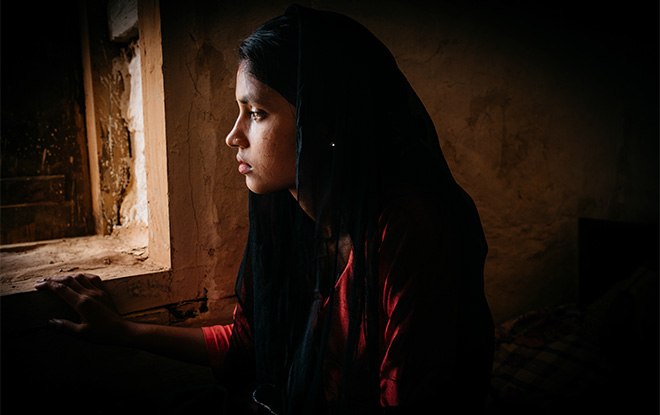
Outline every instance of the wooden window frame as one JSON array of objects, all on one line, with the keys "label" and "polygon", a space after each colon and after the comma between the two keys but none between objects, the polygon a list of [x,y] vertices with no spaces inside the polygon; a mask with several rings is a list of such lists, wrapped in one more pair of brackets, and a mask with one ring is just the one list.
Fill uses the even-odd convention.
[{"label": "wooden window frame", "polygon": [[[145,272],[138,271],[134,274],[119,276],[104,281],[105,286],[113,298],[120,312],[125,315],[146,315],[151,310],[158,314],[162,307],[204,300],[207,294],[206,265],[187,258],[196,257],[184,238],[172,238],[170,233],[172,218],[180,219],[195,214],[180,204],[171,203],[170,194],[172,190],[168,175],[168,147],[166,124],[162,42],[159,5],[158,0],[139,0],[139,41],[141,57],[145,139],[145,154],[147,174],[147,196],[149,208],[149,260],[163,271]],[[33,290],[3,293],[1,304],[3,333],[34,329],[45,326],[48,319],[54,316],[75,317],[66,305],[50,293]],[[100,185],[99,181],[97,136],[94,115],[93,77],[86,17],[86,0],[81,0],[83,61],[89,155],[94,204],[93,208],[96,220],[97,232],[102,234],[99,202]]]}]

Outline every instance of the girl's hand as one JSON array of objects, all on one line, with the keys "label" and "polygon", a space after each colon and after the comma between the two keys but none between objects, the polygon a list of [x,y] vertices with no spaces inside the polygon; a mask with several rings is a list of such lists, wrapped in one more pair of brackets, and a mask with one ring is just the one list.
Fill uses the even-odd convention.
[{"label": "girl's hand", "polygon": [[47,278],[37,281],[34,287],[38,290],[49,290],[55,293],[75,311],[77,312],[80,318],[80,323],[62,319],[49,319],[49,325],[61,331],[76,335],[87,340],[102,342],[119,342],[129,327],[129,323],[122,318],[108,293],[104,290],[102,282],[98,276],[87,274],[77,274],[60,277]]}]

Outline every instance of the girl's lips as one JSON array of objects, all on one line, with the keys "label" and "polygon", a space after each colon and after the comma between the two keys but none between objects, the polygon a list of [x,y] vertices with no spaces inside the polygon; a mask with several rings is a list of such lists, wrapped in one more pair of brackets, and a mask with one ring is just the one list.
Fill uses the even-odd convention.
[{"label": "girl's lips", "polygon": [[242,160],[242,158],[238,155],[237,154],[236,158],[239,163],[239,165],[238,170],[240,174],[245,174],[249,173],[252,169],[252,166]]},{"label": "girl's lips", "polygon": [[251,167],[249,164],[242,162],[239,165],[238,170],[240,174],[245,174],[249,173],[252,169],[252,165]]}]

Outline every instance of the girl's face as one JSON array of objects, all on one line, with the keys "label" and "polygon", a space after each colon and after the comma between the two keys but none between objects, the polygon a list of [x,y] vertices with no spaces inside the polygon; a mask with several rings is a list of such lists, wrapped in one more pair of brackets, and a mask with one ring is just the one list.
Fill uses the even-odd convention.
[{"label": "girl's face", "polygon": [[242,63],[237,71],[236,98],[239,108],[239,114],[233,129],[226,138],[226,144],[237,149],[238,171],[246,177],[246,184],[251,191],[258,194],[269,193],[288,188],[295,196],[296,178],[296,115],[295,107],[274,90],[256,79],[246,69]]}]

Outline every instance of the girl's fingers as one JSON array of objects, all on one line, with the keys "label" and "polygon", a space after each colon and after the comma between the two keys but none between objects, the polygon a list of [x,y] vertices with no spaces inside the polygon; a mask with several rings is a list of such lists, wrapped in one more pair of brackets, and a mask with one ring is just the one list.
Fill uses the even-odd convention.
[{"label": "girl's fingers", "polygon": [[109,295],[103,290],[101,280],[96,276],[84,274],[50,278],[38,281],[35,285],[36,290],[48,290],[53,292],[77,313],[80,319],[80,323],[62,319],[50,319],[49,325],[58,330],[91,340],[107,341],[112,338],[113,334],[121,324],[122,319]]},{"label": "girl's fingers", "polygon": [[49,326],[59,331],[66,332],[73,334],[79,334],[83,325],[74,323],[68,320],[60,319],[51,319],[47,322]]},{"label": "girl's fingers", "polygon": [[77,293],[79,294],[83,294],[86,290],[87,289],[82,283],[78,277],[79,276],[68,276],[65,280],[61,282],[63,284],[67,286]]},{"label": "girl's fingers", "polygon": [[51,277],[39,280],[35,283],[35,288],[39,289],[43,284],[45,282],[54,282],[66,285],[80,294],[86,290],[95,290],[99,289],[103,290],[102,282],[100,278],[97,276],[89,274],[73,274],[75,275],[70,275],[55,277]]},{"label": "girl's fingers", "polygon": [[82,286],[87,289],[95,290],[99,288],[92,281],[91,275],[87,274],[78,274],[74,276],[73,275],[73,279]]},{"label": "girl's fingers", "polygon": [[88,274],[83,274],[88,278],[86,278],[94,287],[99,289],[104,290],[103,282],[99,276]]},{"label": "girl's fingers", "polygon": [[66,284],[62,282],[55,281],[54,279],[47,279],[38,281],[35,285],[36,290],[48,289],[58,295],[61,299],[71,307],[75,309],[79,302],[80,295]]}]

